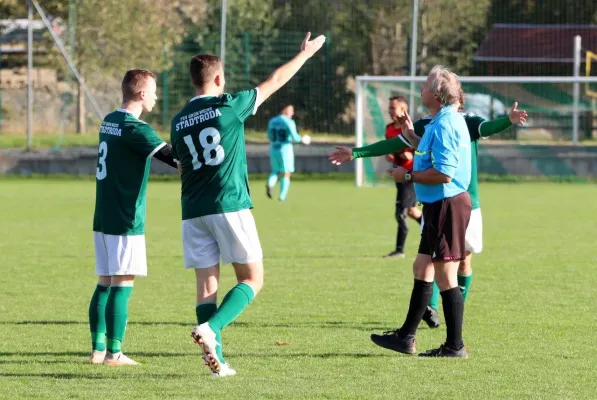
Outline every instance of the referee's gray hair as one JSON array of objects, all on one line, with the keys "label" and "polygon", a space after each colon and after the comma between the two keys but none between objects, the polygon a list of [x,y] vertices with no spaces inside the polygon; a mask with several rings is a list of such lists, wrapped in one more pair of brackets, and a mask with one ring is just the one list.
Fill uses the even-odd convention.
[{"label": "referee's gray hair", "polygon": [[430,75],[435,75],[431,82],[430,89],[431,92],[439,96],[439,101],[442,105],[453,104],[457,102],[459,98],[460,88],[460,83],[457,75],[452,72],[447,68],[441,65],[436,65],[430,70]]}]

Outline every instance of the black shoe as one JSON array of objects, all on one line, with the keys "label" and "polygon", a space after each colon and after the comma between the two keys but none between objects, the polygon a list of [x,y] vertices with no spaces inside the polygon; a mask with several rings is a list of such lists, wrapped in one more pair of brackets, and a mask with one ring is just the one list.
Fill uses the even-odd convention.
[{"label": "black shoe", "polygon": [[377,345],[384,348],[396,351],[401,353],[408,354],[416,354],[415,340],[415,336],[408,336],[402,339],[399,335],[399,330],[398,330],[384,332],[382,335],[374,334],[371,335],[371,340]]},{"label": "black shoe", "polygon": [[401,252],[397,251],[394,251],[384,256],[384,258],[401,258],[399,259],[405,258],[405,254]]},{"label": "black shoe", "polygon": [[266,183],[266,193],[267,197],[271,199],[272,197],[272,192],[270,187]]},{"label": "black shoe", "polygon": [[440,325],[440,319],[437,311],[428,305],[427,308],[423,316],[422,320],[426,322],[430,329],[431,328],[438,328]]},{"label": "black shoe", "polygon": [[461,358],[465,359],[469,357],[468,356],[465,346],[458,350],[452,348],[447,346],[446,344],[442,344],[439,348],[426,351],[425,353],[420,353],[419,356],[422,357],[438,357],[457,358]]}]

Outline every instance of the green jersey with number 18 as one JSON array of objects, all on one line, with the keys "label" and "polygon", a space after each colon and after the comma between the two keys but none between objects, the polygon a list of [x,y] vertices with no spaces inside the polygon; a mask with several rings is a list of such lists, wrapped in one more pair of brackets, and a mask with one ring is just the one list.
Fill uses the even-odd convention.
[{"label": "green jersey with number 18", "polygon": [[244,121],[256,112],[257,88],[232,95],[226,93],[220,96],[196,96],[173,118],[171,126],[171,141],[173,156],[180,165],[182,189],[181,193],[182,213],[183,220],[209,215],[238,211],[253,208],[249,190],[244,130]]},{"label": "green jersey with number 18", "polygon": [[120,109],[107,115],[101,125],[99,135],[98,158],[96,172],[96,198],[93,225],[94,231],[112,235],[144,235],[146,208],[146,190],[152,156],[161,148],[166,145],[149,125],[134,116],[125,110]]}]

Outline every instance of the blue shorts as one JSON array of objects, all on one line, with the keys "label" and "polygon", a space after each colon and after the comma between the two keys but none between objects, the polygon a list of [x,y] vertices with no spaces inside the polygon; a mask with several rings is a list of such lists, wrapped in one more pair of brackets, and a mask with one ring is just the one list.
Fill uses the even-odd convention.
[{"label": "blue shorts", "polygon": [[288,147],[283,147],[279,150],[274,150],[270,151],[270,164],[271,172],[280,174],[281,173],[295,173],[294,156],[293,150],[290,146]]}]

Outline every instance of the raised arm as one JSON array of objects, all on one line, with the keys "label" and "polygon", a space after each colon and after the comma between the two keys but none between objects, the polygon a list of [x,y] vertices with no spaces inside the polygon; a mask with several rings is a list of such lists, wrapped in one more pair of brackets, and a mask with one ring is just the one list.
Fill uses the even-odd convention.
[{"label": "raised arm", "polygon": [[274,93],[287,83],[300,69],[305,63],[311,57],[321,48],[325,41],[325,36],[321,35],[313,40],[309,40],[312,33],[308,32],[302,43],[300,52],[291,60],[274,71],[272,75],[265,81],[258,86],[258,98],[255,106],[258,107]]},{"label": "raised arm", "polygon": [[401,126],[401,130],[403,135],[408,141],[414,149],[418,148],[421,137],[417,135],[415,131],[415,127],[413,122],[407,111],[405,111],[405,116],[400,120]]}]

